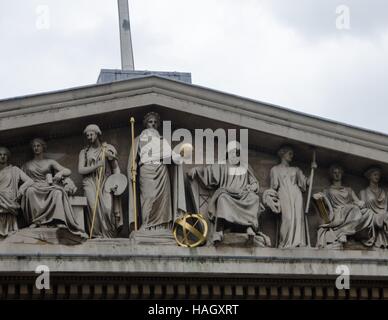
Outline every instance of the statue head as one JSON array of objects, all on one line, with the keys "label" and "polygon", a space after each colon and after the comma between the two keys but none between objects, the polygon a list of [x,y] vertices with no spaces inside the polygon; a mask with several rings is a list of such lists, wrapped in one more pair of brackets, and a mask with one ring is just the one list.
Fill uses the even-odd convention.
[{"label": "statue head", "polygon": [[47,148],[47,144],[43,139],[39,138],[34,138],[30,143],[30,145],[34,154],[37,155],[41,154],[45,152],[46,152]]},{"label": "statue head", "polygon": [[159,114],[155,112],[149,112],[144,116],[143,123],[143,127],[147,129],[156,129],[156,130],[160,127],[161,121]]},{"label": "statue head", "polygon": [[382,174],[382,170],[380,167],[374,166],[372,167],[370,167],[364,174],[364,175],[369,181],[374,183],[377,184],[380,182]]},{"label": "statue head", "polygon": [[8,164],[9,159],[11,154],[8,148],[1,146],[0,147],[0,164]]},{"label": "statue head", "polygon": [[227,145],[227,159],[230,164],[235,165],[239,164],[240,160],[240,145],[238,141],[232,140],[234,141],[230,141]]},{"label": "statue head", "polygon": [[90,124],[85,128],[83,132],[85,135],[87,139],[90,144],[94,143],[102,134],[102,132],[98,126],[94,124]]},{"label": "statue head", "polygon": [[280,159],[285,161],[290,162],[293,160],[294,154],[294,150],[292,146],[288,145],[283,145],[278,151],[277,153]]},{"label": "statue head", "polygon": [[333,182],[336,181],[342,181],[343,173],[344,175],[344,170],[342,166],[338,164],[333,164],[329,169],[330,176]]}]

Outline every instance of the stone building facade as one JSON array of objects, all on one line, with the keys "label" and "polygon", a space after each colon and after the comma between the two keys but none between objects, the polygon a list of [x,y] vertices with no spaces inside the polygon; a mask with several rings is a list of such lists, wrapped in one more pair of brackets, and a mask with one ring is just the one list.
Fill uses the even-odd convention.
[{"label": "stone building facade", "polygon": [[[317,248],[318,229],[324,222],[313,200],[306,216],[306,222],[310,247],[278,248],[281,217],[263,204],[259,218],[260,231],[269,237],[271,245],[263,246],[247,245],[244,232],[227,238],[216,246],[209,244],[193,248],[185,248],[150,240],[137,242],[131,239],[131,222],[128,209],[131,205],[128,188],[121,196],[123,222],[116,237],[103,239],[88,239],[77,245],[62,244],[54,228],[38,231],[27,226],[0,241],[0,297],[6,298],[122,298],[241,299],[384,299],[388,297],[388,253],[387,249],[364,245],[356,237],[348,236],[341,249]],[[0,101],[0,145],[9,148],[11,155],[9,162],[14,166],[21,167],[32,158],[30,142],[35,137],[43,138],[47,144],[46,157],[58,161],[62,166],[71,170],[71,178],[77,187],[72,202],[74,213],[83,225],[87,208],[83,187],[83,177],[79,172],[79,153],[87,143],[82,131],[90,124],[97,124],[102,132],[103,141],[108,141],[117,151],[117,161],[122,173],[126,176],[132,142],[129,117],[134,117],[136,135],[142,131],[142,118],[151,111],[159,114],[161,119],[171,121],[173,129],[183,128],[194,134],[196,129],[248,129],[249,163],[259,183],[258,197],[264,202],[264,192],[271,188],[271,169],[279,163],[277,152],[284,144],[291,145],[294,151],[293,166],[299,168],[307,180],[311,171],[312,154],[314,149],[318,166],[315,170],[311,196],[330,186],[329,167],[338,162],[345,170],[343,184],[352,188],[357,196],[370,184],[363,174],[369,167],[378,166],[382,176],[381,187],[385,191],[385,179],[388,175],[388,136],[300,113],[290,110],[190,84],[170,80],[156,76],[140,78],[4,100]],[[35,284],[37,265],[47,265],[51,272],[51,290],[37,290]],[[338,290],[335,284],[338,266],[347,266],[350,271],[351,286],[349,290]],[[205,189],[196,195],[201,213],[205,215],[213,193]],[[193,211],[196,206],[186,191],[187,211]],[[195,165],[183,164],[185,176]],[[304,207],[308,196],[307,190],[303,194]]]}]

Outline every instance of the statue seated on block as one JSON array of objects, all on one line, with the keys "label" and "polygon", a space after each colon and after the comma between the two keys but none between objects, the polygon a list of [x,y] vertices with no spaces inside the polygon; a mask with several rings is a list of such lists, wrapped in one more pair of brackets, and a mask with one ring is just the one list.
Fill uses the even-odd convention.
[{"label": "statue seated on block", "polygon": [[31,141],[31,145],[34,156],[33,159],[24,164],[23,171],[33,180],[33,184],[27,188],[25,195],[22,199],[22,208],[27,225],[31,228],[46,227],[55,227],[69,231],[73,235],[85,240],[87,236],[80,224],[79,224],[69,200],[69,194],[71,195],[76,192],[76,187],[69,177],[71,175],[71,171],[61,165],[55,160],[45,158],[44,154],[47,148],[46,142],[41,139],[37,138]]},{"label": "statue seated on block", "polygon": [[207,217],[214,225],[212,235],[211,243],[217,244],[223,241],[224,235],[227,231],[238,233],[246,233],[247,244],[263,247],[270,246],[270,238],[259,231],[259,215],[261,208],[259,194],[259,183],[250,167],[246,168],[240,165],[240,149],[236,141],[232,141],[228,145],[227,159],[225,164],[215,164],[202,167],[196,167],[191,170],[188,175],[192,183],[197,181],[207,189],[211,189],[215,190],[209,202]]},{"label": "statue seated on block", "polygon": [[322,217],[326,222],[318,228],[318,233],[317,246],[321,248],[328,248],[341,249],[351,236],[361,241],[364,245],[369,247],[373,245],[375,237],[373,222],[374,212],[370,209],[366,207],[365,202],[360,200],[355,193],[350,187],[346,187],[342,185],[342,179],[344,171],[342,167],[338,165],[333,165],[330,169],[330,174],[332,181],[332,185],[320,193],[313,194],[313,197],[318,204],[318,208]]},{"label": "statue seated on block", "polygon": [[0,238],[3,238],[18,230],[17,216],[20,214],[20,205],[19,201],[24,194],[28,186],[32,185],[33,181],[20,169],[9,164],[10,151],[4,147],[0,147]]},{"label": "statue seated on block", "polygon": [[365,189],[360,192],[361,200],[365,202],[365,206],[370,209],[374,212],[373,219],[373,224],[375,233],[375,237],[373,243],[374,247],[381,248],[388,248],[388,214],[387,209],[388,199],[386,191],[378,185],[381,179],[382,173],[381,168],[377,167],[373,167],[366,171],[365,176],[369,181],[369,186]]}]

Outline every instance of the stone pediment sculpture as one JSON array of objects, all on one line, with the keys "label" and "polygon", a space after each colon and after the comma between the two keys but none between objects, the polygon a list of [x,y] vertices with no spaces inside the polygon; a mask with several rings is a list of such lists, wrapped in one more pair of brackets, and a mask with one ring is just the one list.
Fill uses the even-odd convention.
[{"label": "stone pediment sculpture", "polygon": [[[27,182],[26,177],[3,169],[3,175],[15,178],[24,195],[20,197],[16,187],[8,187],[14,203],[4,200],[4,211],[19,212],[25,221],[18,221],[21,228],[61,221],[69,232],[84,234],[85,230],[94,239],[130,238],[132,245],[147,243],[176,245],[172,233],[172,228],[177,217],[189,212],[204,211],[210,225],[207,245],[224,242],[224,237],[234,233],[243,234],[251,245],[272,246],[286,249],[304,247],[351,247],[348,237],[363,244],[366,249],[387,247],[386,193],[375,176],[377,171],[368,172],[369,185],[363,176],[365,169],[378,163],[381,167],[380,176],[387,171],[388,137],[300,114],[280,108],[191,85],[152,76],[110,84],[109,90],[103,85],[77,89],[77,96],[67,92],[55,93],[0,102],[1,143],[10,147],[20,168],[24,163],[24,170],[34,183],[30,188],[20,187]],[[201,165],[161,161],[167,158],[180,158],[174,147],[178,142],[165,133],[161,118],[171,119],[174,126],[194,135],[199,131],[236,128],[249,130],[249,169],[236,180],[228,181],[229,162],[221,165]],[[327,170],[336,158],[342,158],[351,172],[349,187],[338,185],[327,188],[329,177]],[[49,139],[53,151],[64,155],[64,160],[57,161],[44,158],[45,141],[35,139],[34,160],[27,159],[28,143],[34,136],[38,124],[41,135]],[[320,168],[311,163],[310,146],[315,147]],[[160,143],[167,148],[160,153],[148,155],[150,150]],[[193,153],[198,153],[200,148],[193,142],[186,144]],[[80,133],[83,129],[88,145],[83,148]],[[309,206],[309,194],[313,189],[315,206]],[[314,179],[309,179],[308,174],[312,166],[316,173]],[[318,202],[327,211],[326,216],[322,215]],[[82,224],[78,223],[79,212],[84,213]],[[119,168],[126,165],[126,179]],[[196,195],[194,200],[187,196],[195,189]],[[286,143],[292,144],[292,148],[279,148]],[[266,211],[277,214],[261,214],[264,205]],[[132,129],[129,121],[132,116],[135,120]],[[88,125],[84,130],[85,124],[95,122],[99,125]],[[346,226],[341,229],[338,219]],[[52,131],[57,131],[57,136],[52,136]]]},{"label": "stone pediment sculpture", "polygon": [[[309,116],[263,103],[192,85],[153,76],[1,101],[0,102],[0,157],[0,270],[6,277],[1,296],[44,294],[30,284],[16,283],[7,275],[32,274],[37,266],[46,265],[53,271],[52,290],[46,290],[44,296],[71,297],[153,298],[168,295],[172,298],[199,296],[224,297],[300,297],[387,297],[388,225],[387,214],[388,136]],[[232,159],[239,149],[229,146],[228,162],[198,163],[196,156],[205,158],[212,151],[221,158],[231,140],[241,142],[247,129],[248,144],[239,150],[247,152],[248,166],[241,173]],[[352,286],[349,291],[336,290],[334,283],[338,266],[348,266],[351,271]],[[166,145],[168,153],[151,154],[147,160],[147,148],[154,145]],[[174,237],[173,230],[178,217],[179,227],[180,245]],[[31,142],[37,135],[45,139],[35,140],[36,150],[31,154]],[[226,138],[225,150],[220,147],[224,133]],[[182,159],[165,163],[161,159],[178,158]],[[312,159],[312,149],[316,154],[316,163]],[[339,161],[343,169],[332,165]],[[194,238],[194,228],[201,234]],[[44,152],[46,141],[50,153]]]},{"label": "stone pediment sculpture", "polygon": [[123,223],[123,218],[120,197],[116,196],[115,192],[119,185],[106,189],[106,182],[110,176],[120,174],[120,168],[118,164],[118,154],[116,148],[112,145],[101,141],[102,132],[96,124],[90,124],[83,130],[88,142],[88,146],[80,151],[79,155],[78,168],[79,173],[83,176],[83,188],[88,204],[88,213],[86,217],[87,225],[90,238],[112,238],[116,237]]},{"label": "stone pediment sculpture", "polygon": [[212,222],[214,226],[211,236],[210,243],[215,244],[223,243],[224,238],[224,234],[226,230],[231,230],[232,233],[242,233],[246,234],[246,243],[252,245],[263,247],[270,246],[270,239],[259,230],[259,216],[261,209],[261,203],[259,195],[259,183],[251,167],[245,168],[241,166],[239,156],[240,148],[235,140],[228,143],[227,154],[227,159],[225,164],[218,164],[208,165],[204,167],[195,167],[188,173],[189,179],[202,185],[206,188],[215,190],[209,201],[208,208],[206,214],[208,220]]},{"label": "stone pediment sculpture", "polygon": [[129,222],[131,229],[133,229],[131,236],[136,242],[159,241],[159,242],[174,243],[172,231],[174,222],[181,214],[186,212],[186,203],[183,172],[182,167],[176,160],[181,156],[174,153],[167,140],[159,134],[158,130],[161,126],[161,122],[159,114],[154,112],[148,112],[143,119],[143,129],[138,137],[133,137],[127,168],[128,176],[133,183],[129,183]]},{"label": "stone pediment sculpture", "polygon": [[[306,247],[310,246],[310,238],[309,234],[308,221],[306,220],[302,193],[306,191],[310,183],[311,179],[306,177],[300,168],[289,166],[294,156],[294,152],[292,146],[283,146],[278,150],[278,155],[281,161],[280,163],[272,168],[270,172],[270,183],[271,189],[266,192],[266,201],[273,212],[281,214],[281,221],[279,231],[278,248],[285,248]],[[311,165],[316,169],[316,164],[314,163]]]}]

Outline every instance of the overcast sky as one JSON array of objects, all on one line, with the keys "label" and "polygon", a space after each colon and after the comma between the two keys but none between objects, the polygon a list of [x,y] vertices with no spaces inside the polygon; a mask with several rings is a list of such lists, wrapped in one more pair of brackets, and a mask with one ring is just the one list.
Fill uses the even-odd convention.
[{"label": "overcast sky", "polygon": [[[183,71],[192,73],[193,83],[362,127],[388,133],[388,0],[159,0],[130,0],[131,24],[136,70]],[[117,0],[0,0],[0,49],[1,76],[0,99],[23,95],[62,89],[95,83],[101,68],[120,68],[120,59]],[[339,5],[346,5],[349,10],[350,29],[346,29],[347,11],[343,8],[336,14]],[[47,7],[49,15],[44,14]]]}]

